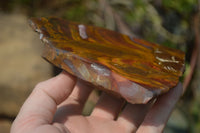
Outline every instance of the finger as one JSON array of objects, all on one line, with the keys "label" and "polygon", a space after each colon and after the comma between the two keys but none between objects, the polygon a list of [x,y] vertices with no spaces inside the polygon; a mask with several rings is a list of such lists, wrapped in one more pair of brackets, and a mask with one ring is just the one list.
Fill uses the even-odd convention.
[{"label": "finger", "polygon": [[172,89],[167,93],[159,97],[146,116],[143,122],[137,131],[137,133],[141,133],[145,132],[152,133],[160,133],[162,132],[169,117],[175,105],[179,99],[182,94],[183,88],[180,82],[176,87]]},{"label": "finger", "polygon": [[93,89],[93,87],[84,81],[79,79],[78,80],[71,95],[62,103],[59,106],[59,107],[64,106],[68,104],[77,104],[80,111],[81,110],[82,110],[90,94]]},{"label": "finger", "polygon": [[118,115],[121,109],[124,102],[124,100],[123,99],[112,96],[105,93],[103,93],[100,98],[93,111],[91,114],[91,116],[96,116],[108,119],[115,119]]},{"label": "finger", "polygon": [[71,93],[74,87],[76,80],[74,77],[69,74],[65,72],[62,72],[62,73],[55,77],[46,81],[39,83],[25,102],[20,111],[16,119],[13,124],[13,128],[19,128],[20,126],[20,129],[27,128],[33,128],[44,124],[51,123],[58,104],[68,97]]},{"label": "finger", "polygon": [[59,105],[54,118],[54,121],[59,122],[65,122],[71,116],[77,115],[81,115],[82,111],[86,101],[88,98],[92,90],[92,87],[84,82],[85,81],[79,80],[78,80],[75,86],[73,91],[69,97],[63,102]]},{"label": "finger", "polygon": [[124,109],[120,115],[117,120],[117,122],[125,128],[127,132],[134,132],[136,131],[138,127],[144,119],[145,116],[147,112],[151,106],[153,102],[153,100],[148,103],[146,104],[132,104],[128,103],[126,107]]}]

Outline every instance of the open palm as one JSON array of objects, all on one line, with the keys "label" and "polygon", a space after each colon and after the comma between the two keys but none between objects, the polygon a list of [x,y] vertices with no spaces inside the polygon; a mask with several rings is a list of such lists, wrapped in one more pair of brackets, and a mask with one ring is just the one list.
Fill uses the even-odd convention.
[{"label": "open palm", "polygon": [[13,124],[11,129],[11,133],[113,133],[130,133],[135,132],[139,133],[141,132],[154,133],[158,133],[162,132],[170,114],[175,104],[178,100],[182,92],[182,88],[181,84],[171,90],[166,94],[161,96],[155,101],[150,101],[149,103],[141,105],[131,104],[127,103],[124,107],[124,100],[104,93],[100,96],[99,100],[92,112],[90,116],[83,116],[82,111],[85,103],[88,97],[92,90],[91,86],[88,85],[82,81],[78,80],[66,72],[62,72],[62,73],[55,77],[46,81],[39,83],[35,88],[22,107],[18,115]]}]

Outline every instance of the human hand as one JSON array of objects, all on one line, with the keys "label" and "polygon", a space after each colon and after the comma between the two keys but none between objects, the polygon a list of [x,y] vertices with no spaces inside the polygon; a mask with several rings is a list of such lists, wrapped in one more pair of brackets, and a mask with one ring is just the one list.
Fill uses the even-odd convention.
[{"label": "human hand", "polygon": [[85,103],[89,95],[92,90],[91,87],[78,80],[74,77],[65,72],[63,72],[55,77],[46,81],[39,83],[25,102],[20,111],[13,124],[11,129],[11,133],[130,133],[134,132],[141,133],[158,133],[162,132],[164,128],[169,116],[175,105],[182,93],[182,85],[179,83],[176,87],[172,89],[167,93],[158,98],[154,104],[152,101],[147,104],[139,105],[127,104],[122,111],[121,109],[124,103],[122,99],[116,98],[103,93],[102,94],[97,104],[94,108],[90,116],[83,116],[82,111]]}]

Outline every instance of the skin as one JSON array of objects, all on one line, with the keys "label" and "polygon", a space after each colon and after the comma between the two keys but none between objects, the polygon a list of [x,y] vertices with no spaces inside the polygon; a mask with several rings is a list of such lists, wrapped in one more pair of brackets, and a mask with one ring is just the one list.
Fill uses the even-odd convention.
[{"label": "skin", "polygon": [[18,115],[12,125],[11,129],[11,133],[112,133],[110,132],[119,133],[134,133],[132,132],[141,133],[160,133],[162,132],[171,113],[176,103],[180,97],[182,93],[182,85],[179,83],[176,87],[172,89],[167,93],[157,98],[157,100],[153,100],[146,104],[140,105],[132,104],[128,104],[122,109],[124,102],[123,100],[103,93],[100,97],[90,116],[83,116],[82,111],[85,103],[88,97],[92,90],[92,87],[77,79],[66,72],[63,72],[57,76],[50,79],[37,84],[33,91],[27,99],[23,105]]}]

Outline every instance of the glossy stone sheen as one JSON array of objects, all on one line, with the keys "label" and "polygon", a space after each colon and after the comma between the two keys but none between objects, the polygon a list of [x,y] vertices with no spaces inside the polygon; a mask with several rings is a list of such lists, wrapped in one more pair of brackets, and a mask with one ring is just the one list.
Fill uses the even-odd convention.
[{"label": "glossy stone sheen", "polygon": [[34,30],[40,33],[40,38],[45,45],[43,53],[43,57],[55,65],[84,80],[89,82],[95,85],[99,88],[119,95],[126,99],[128,102],[135,103],[145,103],[154,97],[167,91],[171,88],[176,86],[179,81],[179,77],[182,76],[184,69],[184,53],[178,50],[168,48],[139,39],[134,38],[112,31],[102,28],[80,24],[60,19],[61,18],[48,17],[50,18],[33,18],[30,20],[30,24]]}]

